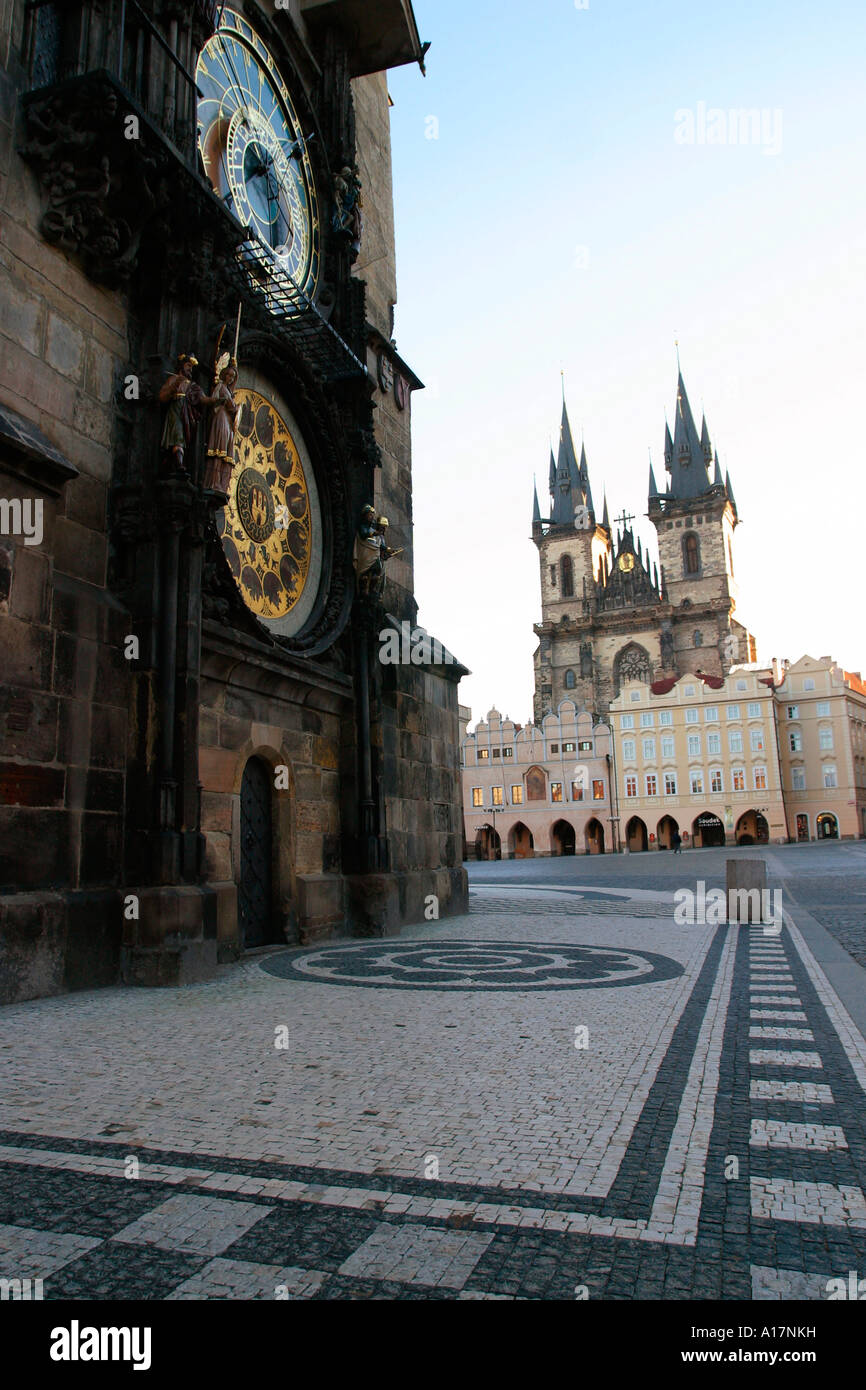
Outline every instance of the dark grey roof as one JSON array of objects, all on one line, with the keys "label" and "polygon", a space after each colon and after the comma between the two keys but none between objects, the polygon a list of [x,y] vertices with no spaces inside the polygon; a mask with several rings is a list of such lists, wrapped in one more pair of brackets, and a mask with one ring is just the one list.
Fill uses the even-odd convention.
[{"label": "dark grey roof", "polygon": [[700,496],[709,490],[711,486],[704,449],[696,428],[681,371],[678,377],[674,435],[671,448],[669,427],[666,427],[665,449],[666,467],[671,475],[670,494],[671,498],[688,498]]}]

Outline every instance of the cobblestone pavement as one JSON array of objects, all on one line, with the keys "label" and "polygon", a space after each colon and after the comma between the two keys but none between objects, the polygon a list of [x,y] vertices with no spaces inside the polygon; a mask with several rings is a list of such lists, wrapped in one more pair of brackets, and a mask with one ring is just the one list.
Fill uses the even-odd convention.
[{"label": "cobblestone pavement", "polygon": [[792,917],[777,934],[759,926],[675,925],[671,887],[629,868],[616,888],[589,877],[589,861],[569,862],[570,883],[555,887],[475,879],[470,915],[412,928],[399,938],[255,955],[206,984],[175,991],[105,990],[13,1006],[0,1013],[5,1082],[0,1110],[0,1278],[43,1280],[45,1298],[254,1299],[460,1298],[751,1299],[826,1298],[828,1280],[866,1269],[866,1048]]}]

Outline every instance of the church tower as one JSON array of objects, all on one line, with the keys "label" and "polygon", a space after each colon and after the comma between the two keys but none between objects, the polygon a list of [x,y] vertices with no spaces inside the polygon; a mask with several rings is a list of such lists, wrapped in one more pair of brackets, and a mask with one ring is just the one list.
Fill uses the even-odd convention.
[{"label": "church tower", "polygon": [[657,532],[663,596],[670,609],[676,671],[699,671],[713,675],[723,675],[734,664],[755,659],[754,639],[735,617],[739,591],[734,573],[733,540],[739,517],[728,473],[722,476],[718,453],[713,450],[705,417],[698,434],[681,371],[678,376],[673,437],[666,424],[664,456],[668,478],[665,492],[660,494],[650,465],[648,514]]}]

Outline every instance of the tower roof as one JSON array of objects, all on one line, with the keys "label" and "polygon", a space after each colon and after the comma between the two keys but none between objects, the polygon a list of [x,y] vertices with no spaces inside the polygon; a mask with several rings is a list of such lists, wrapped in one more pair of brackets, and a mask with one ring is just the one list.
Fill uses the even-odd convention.
[{"label": "tower roof", "polygon": [[[675,498],[686,498],[697,497],[708,491],[711,485],[707,469],[707,459],[703,442],[697,431],[681,371],[678,375],[674,436],[671,442],[670,429],[666,425],[665,448],[665,458],[666,468],[670,474],[670,497]],[[709,436],[704,422],[704,433],[709,446]]]},{"label": "tower roof", "polygon": [[534,480],[533,489],[534,498],[533,503],[533,514],[532,518],[533,524],[533,528],[536,524],[541,525],[541,516],[537,489],[537,485]]},{"label": "tower roof", "polygon": [[563,399],[559,446],[555,466],[551,454],[551,521],[553,525],[573,525],[576,508],[584,504],[595,517],[585,453],[583,447],[579,464],[576,456],[565,402]]}]

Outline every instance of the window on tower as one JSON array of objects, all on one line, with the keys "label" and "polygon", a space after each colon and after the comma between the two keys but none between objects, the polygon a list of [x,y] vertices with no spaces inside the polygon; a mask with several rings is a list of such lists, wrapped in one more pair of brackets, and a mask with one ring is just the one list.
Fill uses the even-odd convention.
[{"label": "window on tower", "polygon": [[693,532],[689,532],[683,538],[684,574],[696,574],[700,572],[700,546],[698,538]]},{"label": "window on tower", "polygon": [[564,679],[565,688],[570,690],[575,688],[576,684],[576,679],[574,671],[571,668],[565,671],[565,681]]},{"label": "window on tower", "polygon": [[563,555],[561,559],[561,592],[563,597],[572,597],[574,592],[573,563],[570,555]]}]

